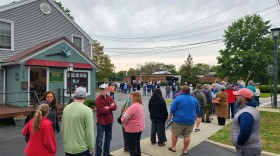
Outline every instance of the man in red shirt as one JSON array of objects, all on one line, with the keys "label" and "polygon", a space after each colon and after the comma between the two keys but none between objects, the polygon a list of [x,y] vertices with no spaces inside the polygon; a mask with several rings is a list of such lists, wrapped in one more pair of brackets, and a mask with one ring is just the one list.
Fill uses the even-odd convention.
[{"label": "man in red shirt", "polygon": [[108,90],[108,86],[105,84],[103,84],[99,86],[101,94],[96,98],[96,104],[97,112],[96,110],[97,123],[97,127],[96,146],[96,156],[101,156],[102,154],[102,147],[103,135],[105,132],[105,138],[103,148],[103,156],[113,156],[109,153],[110,149],[110,144],[112,137],[112,125],[114,120],[112,111],[115,111],[117,108],[117,106],[113,99],[107,94]]}]

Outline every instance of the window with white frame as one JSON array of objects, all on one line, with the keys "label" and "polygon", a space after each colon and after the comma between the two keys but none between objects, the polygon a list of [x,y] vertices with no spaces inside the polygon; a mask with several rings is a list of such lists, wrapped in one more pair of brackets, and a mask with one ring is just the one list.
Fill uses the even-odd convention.
[{"label": "window with white frame", "polygon": [[83,38],[80,36],[74,36],[73,34],[72,40],[74,45],[82,50],[83,50]]},{"label": "window with white frame", "polygon": [[76,88],[78,87],[82,87],[86,88],[88,94],[89,92],[89,83],[90,85],[89,74],[91,74],[87,71],[75,71],[71,72],[67,72],[66,74],[67,78],[66,80],[67,80],[66,84],[68,89],[67,92],[68,95],[70,93],[69,91],[71,90],[71,94],[74,94]]},{"label": "window with white frame", "polygon": [[13,49],[13,24],[12,22],[0,21],[0,49],[14,50]]}]

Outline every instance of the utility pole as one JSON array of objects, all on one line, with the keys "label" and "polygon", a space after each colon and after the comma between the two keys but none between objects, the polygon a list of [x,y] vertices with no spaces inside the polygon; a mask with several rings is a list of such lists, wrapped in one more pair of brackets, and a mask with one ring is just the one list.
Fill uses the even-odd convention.
[{"label": "utility pole", "polygon": [[277,81],[278,73],[278,40],[279,32],[280,28],[275,28],[271,29],[271,30],[273,34],[274,42],[274,60],[273,77],[273,84],[274,88],[273,101],[273,107],[277,107],[277,89],[278,79]]}]

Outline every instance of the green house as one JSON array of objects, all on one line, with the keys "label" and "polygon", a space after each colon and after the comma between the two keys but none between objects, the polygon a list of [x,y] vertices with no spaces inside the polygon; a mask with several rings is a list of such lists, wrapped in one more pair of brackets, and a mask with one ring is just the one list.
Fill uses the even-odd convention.
[{"label": "green house", "polygon": [[[57,97],[57,101],[60,103],[68,103],[73,96],[76,87],[85,87],[89,98],[95,98],[96,79],[96,65],[84,53],[65,37],[59,38],[43,42],[37,45],[15,55],[4,60],[3,61],[1,66],[4,70],[5,93],[3,99],[6,104],[22,107],[31,105],[37,102],[43,95],[46,91],[50,90],[54,91]],[[71,71],[71,66],[74,69]]]}]

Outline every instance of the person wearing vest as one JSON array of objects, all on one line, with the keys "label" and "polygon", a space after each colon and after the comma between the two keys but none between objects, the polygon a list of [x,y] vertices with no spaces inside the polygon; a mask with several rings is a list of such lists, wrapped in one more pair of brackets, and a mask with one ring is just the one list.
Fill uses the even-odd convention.
[{"label": "person wearing vest", "polygon": [[260,114],[258,110],[257,111],[256,106],[253,100],[253,93],[250,89],[246,88],[242,88],[242,89],[233,92],[233,93],[236,97],[238,105],[238,110],[232,122],[231,135],[233,145],[236,147],[236,155],[239,156],[257,156],[261,155],[262,147],[261,148],[260,135]]}]

